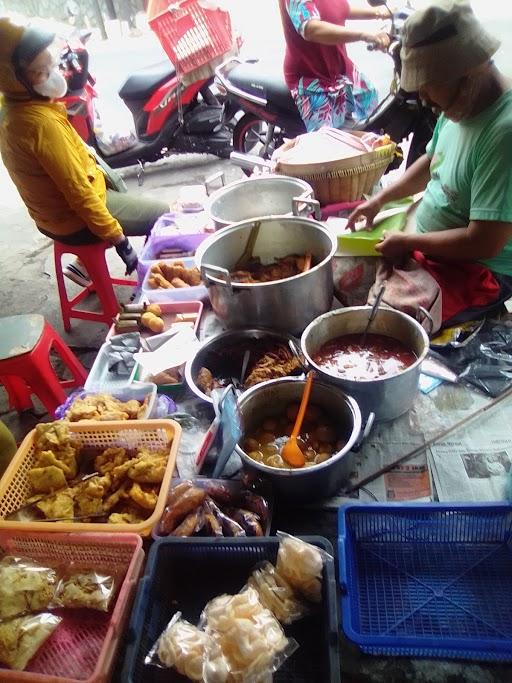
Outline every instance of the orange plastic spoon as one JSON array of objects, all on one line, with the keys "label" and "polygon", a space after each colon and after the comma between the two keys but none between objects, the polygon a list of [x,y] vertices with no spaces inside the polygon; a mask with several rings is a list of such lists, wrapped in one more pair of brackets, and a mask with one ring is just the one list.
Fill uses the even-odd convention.
[{"label": "orange plastic spoon", "polygon": [[297,437],[299,436],[310,396],[314,375],[314,371],[308,373],[299,409],[293,429],[289,439],[284,445],[281,454],[284,461],[293,467],[303,467],[305,463],[305,457],[297,442]]}]

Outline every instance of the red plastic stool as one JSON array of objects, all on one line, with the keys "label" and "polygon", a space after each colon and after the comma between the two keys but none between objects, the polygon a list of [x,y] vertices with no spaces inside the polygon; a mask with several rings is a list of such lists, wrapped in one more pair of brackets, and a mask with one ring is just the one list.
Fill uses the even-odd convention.
[{"label": "red plastic stool", "polygon": [[[0,318],[2,333],[0,337],[0,382],[7,390],[12,407],[18,411],[32,408],[31,393],[36,394],[50,415],[54,414],[56,408],[66,400],[65,388],[83,386],[87,376],[87,372],[69,348],[52,327],[40,314],[22,315]],[[52,349],[58,353],[61,359],[74,377],[69,380],[59,380],[50,362],[50,353]]]},{"label": "red plastic stool", "polygon": [[[114,292],[113,285],[125,285],[134,286],[138,283],[133,280],[112,278],[108,269],[105,252],[111,245],[107,242],[99,242],[91,245],[79,246],[71,246],[54,240],[54,252],[55,268],[64,328],[68,333],[71,329],[70,318],[77,318],[111,325],[113,319],[120,309]],[[92,284],[85,288],[71,299],[68,298],[62,267],[62,254],[72,254],[79,258],[88,272]],[[75,307],[80,303],[92,292],[96,292],[102,308],[102,312],[89,312]]]}]

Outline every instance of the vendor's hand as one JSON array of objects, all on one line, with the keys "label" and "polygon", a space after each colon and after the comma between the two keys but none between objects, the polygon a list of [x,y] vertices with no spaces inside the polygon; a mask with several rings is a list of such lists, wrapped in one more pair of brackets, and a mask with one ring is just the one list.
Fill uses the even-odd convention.
[{"label": "vendor's hand", "polygon": [[388,34],[384,32],[380,32],[376,34],[364,34],[363,39],[367,44],[371,46],[375,49],[380,51],[387,52],[388,49],[391,42],[390,38]]},{"label": "vendor's hand", "polygon": [[392,233],[386,235],[380,242],[375,245],[375,249],[381,254],[381,256],[396,263],[404,260],[404,259],[412,250],[409,239],[409,236],[401,233]]},{"label": "vendor's hand", "polygon": [[[349,216],[347,224],[347,228],[353,232],[357,229],[372,230],[373,226],[373,221],[375,217],[381,209],[383,203],[376,196],[359,205]],[[364,219],[366,219],[366,225],[362,228],[355,224]]]},{"label": "vendor's hand", "polygon": [[120,257],[126,265],[126,275],[131,274],[135,269],[137,267],[138,261],[137,255],[135,251],[127,238],[123,236],[123,239],[115,245],[115,249]]}]

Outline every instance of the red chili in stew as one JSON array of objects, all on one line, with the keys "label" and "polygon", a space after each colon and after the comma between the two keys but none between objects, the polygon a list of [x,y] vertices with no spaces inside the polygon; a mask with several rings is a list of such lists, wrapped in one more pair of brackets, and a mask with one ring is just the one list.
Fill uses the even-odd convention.
[{"label": "red chili in stew", "polygon": [[414,363],[417,359],[415,353],[399,340],[379,334],[368,334],[363,348],[362,344],[362,334],[350,334],[335,338],[324,344],[317,353],[312,356],[315,363],[329,372],[337,374],[345,379],[354,380],[366,380],[379,379],[398,374]]}]

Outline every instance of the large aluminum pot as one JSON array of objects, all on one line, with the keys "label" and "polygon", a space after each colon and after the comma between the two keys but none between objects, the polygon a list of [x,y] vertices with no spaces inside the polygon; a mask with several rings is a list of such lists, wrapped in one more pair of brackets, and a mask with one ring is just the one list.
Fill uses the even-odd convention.
[{"label": "large aluminum pot", "polygon": [[[333,295],[333,281],[332,260],[337,247],[336,238],[321,224],[310,219],[295,217],[266,217],[260,219],[242,222],[229,227],[211,236],[201,244],[196,254],[196,262],[201,271],[203,281],[207,287],[213,310],[227,327],[266,327],[296,334],[300,333],[311,320],[330,309]],[[243,254],[256,221],[261,225],[251,254],[266,263],[291,254],[304,254],[311,251],[315,265],[308,271],[287,279],[263,283],[233,283],[229,274]]]},{"label": "large aluminum pot", "polygon": [[358,402],[363,414],[373,412],[377,421],[384,421],[393,419],[408,411],[414,402],[418,389],[421,364],[428,352],[429,346],[428,336],[422,326],[411,317],[397,310],[386,308],[379,309],[369,331],[400,340],[417,355],[417,361],[398,374],[380,379],[364,380],[350,380],[342,378],[334,372],[330,372],[315,363],[312,358],[322,345],[334,338],[348,334],[363,333],[369,317],[371,306],[341,308],[318,317],[305,329],[301,339],[302,350],[307,360],[320,374],[324,379],[338,386],[353,396]]},{"label": "large aluminum pot", "polygon": [[[271,467],[255,461],[246,454],[240,444],[236,449],[246,468],[271,481],[278,496],[296,502],[307,502],[335,495],[348,480],[353,464],[354,455],[349,452],[361,441],[362,424],[361,413],[355,400],[336,387],[316,379],[312,384],[311,403],[321,408],[332,420],[339,430],[339,435],[345,442],[344,447],[325,462],[310,467],[283,469]],[[305,384],[303,379],[285,378],[265,382],[250,389],[239,398],[243,435],[260,426],[263,420],[281,414],[290,402],[300,402]]]},{"label": "large aluminum pot", "polygon": [[[197,384],[197,378],[199,371],[202,367],[207,367],[215,374],[217,370],[220,376],[228,378],[233,377],[240,378],[244,354],[246,349],[250,350],[252,345],[261,341],[267,341],[287,346],[289,341],[294,339],[292,335],[263,328],[256,328],[252,329],[228,330],[204,341],[193,358],[189,359],[185,367],[185,376],[188,386],[197,397],[207,402],[213,403],[211,397],[204,393]],[[219,360],[222,356],[224,360],[220,368]]]},{"label": "large aluminum pot", "polygon": [[[216,229],[224,228],[232,224],[260,216],[279,215],[306,215],[316,208],[319,213],[319,202],[311,202],[314,198],[313,190],[309,184],[302,180],[286,176],[274,175],[269,175],[239,180],[219,189],[210,196],[209,213]],[[297,197],[301,200],[294,202]]]}]

